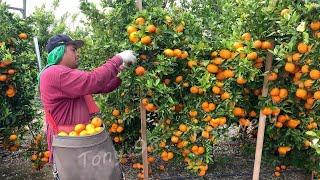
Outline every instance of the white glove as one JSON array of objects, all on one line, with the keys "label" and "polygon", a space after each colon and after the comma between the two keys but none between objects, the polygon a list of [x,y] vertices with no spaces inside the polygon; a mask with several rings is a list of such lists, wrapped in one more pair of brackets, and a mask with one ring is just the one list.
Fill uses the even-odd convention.
[{"label": "white glove", "polygon": [[136,57],[133,51],[131,50],[126,50],[116,55],[119,55],[122,59],[125,66],[131,64],[135,64],[136,62]]}]

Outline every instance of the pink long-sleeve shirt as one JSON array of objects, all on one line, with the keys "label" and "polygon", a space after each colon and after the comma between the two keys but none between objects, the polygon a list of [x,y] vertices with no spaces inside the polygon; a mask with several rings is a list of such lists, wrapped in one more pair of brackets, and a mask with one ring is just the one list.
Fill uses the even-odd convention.
[{"label": "pink long-sleeve shirt", "polygon": [[[120,67],[122,63],[122,60],[120,56],[114,56],[101,66],[90,72],[74,69],[61,65],[55,65],[51,66],[42,72],[40,79],[40,97],[45,110],[51,114],[57,126],[74,125],[80,123],[88,123],[90,119],[90,113],[86,101],[85,96],[88,95],[100,93],[107,93],[112,91],[118,87],[121,83],[121,81],[117,76]],[[53,132],[52,127],[48,126],[47,133],[48,149],[52,150],[51,144]]]}]

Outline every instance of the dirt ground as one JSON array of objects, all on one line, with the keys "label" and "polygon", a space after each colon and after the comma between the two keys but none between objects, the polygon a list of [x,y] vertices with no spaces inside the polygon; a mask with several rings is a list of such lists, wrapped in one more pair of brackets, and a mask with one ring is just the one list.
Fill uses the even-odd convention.
[{"label": "dirt ground", "polygon": [[[201,178],[191,175],[181,166],[170,165],[166,166],[166,171],[160,171],[154,168],[150,179],[175,180],[190,179],[208,179],[231,180],[237,179],[242,180],[251,179],[254,161],[254,157],[245,157],[240,154],[237,147],[233,145],[229,146],[226,144],[222,146],[219,146],[213,154],[216,163],[210,165],[207,175],[205,177]],[[0,149],[0,179],[5,180],[20,180],[24,179],[41,180],[53,179],[50,165],[45,166],[41,171],[32,170],[30,161],[22,157],[23,149],[13,153]],[[281,173],[281,176],[277,178],[272,176],[274,168],[266,163],[264,161],[261,166],[261,173],[260,179],[276,179],[299,180],[311,179],[311,177],[301,170],[293,168],[289,166],[287,170]],[[131,168],[134,160],[127,159],[129,160],[123,167],[126,179],[130,180],[136,179],[138,171]],[[157,160],[153,167],[159,167],[157,166],[163,162]]]}]

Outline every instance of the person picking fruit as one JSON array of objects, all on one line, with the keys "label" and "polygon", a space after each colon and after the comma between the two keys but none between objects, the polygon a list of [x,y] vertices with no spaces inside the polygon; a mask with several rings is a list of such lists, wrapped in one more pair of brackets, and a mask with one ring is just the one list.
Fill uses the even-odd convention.
[{"label": "person picking fruit", "polygon": [[[127,50],[115,55],[103,64],[92,71],[83,71],[78,69],[79,62],[77,50],[85,44],[82,40],[73,40],[67,35],[60,34],[50,38],[47,43],[46,48],[48,52],[47,64],[39,74],[38,79],[41,101],[46,114],[46,122],[47,126],[46,130],[47,136],[48,149],[52,152],[52,136],[61,130],[68,132],[77,124],[85,124],[89,123],[91,116],[99,111],[92,97],[92,94],[105,93],[113,92],[121,83],[121,79],[116,75],[128,65],[136,63],[136,57],[133,51]],[[49,115],[54,122],[48,120]],[[50,162],[52,162],[52,158],[50,158]]]}]

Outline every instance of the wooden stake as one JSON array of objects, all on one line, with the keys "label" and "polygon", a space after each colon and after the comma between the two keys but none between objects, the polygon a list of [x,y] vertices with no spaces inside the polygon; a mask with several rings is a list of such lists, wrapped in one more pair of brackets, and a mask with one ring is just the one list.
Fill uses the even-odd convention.
[{"label": "wooden stake", "polygon": [[[259,180],[260,167],[261,163],[261,159],[263,147],[264,135],[265,129],[266,117],[262,112],[262,110],[260,110],[259,122],[257,139],[256,146],[255,158],[253,176],[253,180]],[[272,60],[273,58],[271,53],[269,52],[267,55],[266,65],[265,68],[265,72],[267,72],[268,73],[271,69],[272,64]],[[262,97],[266,97],[268,93],[268,85],[267,74],[264,78],[262,93]]]},{"label": "wooden stake", "polygon": [[146,111],[144,107],[143,108],[142,100],[140,103],[141,122],[141,127],[142,145],[142,151],[143,167],[144,179],[147,180],[148,178],[148,165],[147,156],[148,158],[147,151],[147,146],[146,125]]}]

